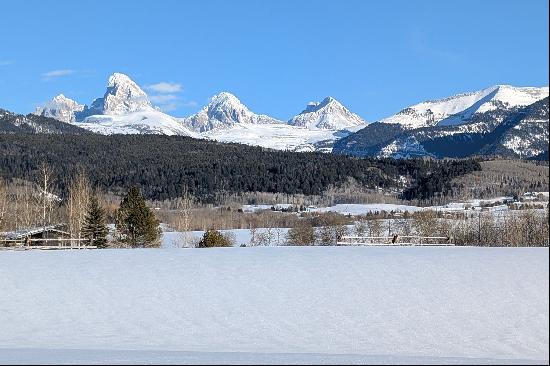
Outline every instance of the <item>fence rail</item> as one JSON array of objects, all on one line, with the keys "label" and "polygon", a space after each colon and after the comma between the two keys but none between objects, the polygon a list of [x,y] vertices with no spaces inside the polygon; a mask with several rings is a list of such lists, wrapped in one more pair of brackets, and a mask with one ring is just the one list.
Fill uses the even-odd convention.
[{"label": "fence rail", "polygon": [[[31,250],[35,249],[44,250],[56,250],[79,249],[97,249],[97,246],[91,245],[86,245],[86,243],[90,243],[90,239],[64,238],[29,238],[25,239],[0,239],[0,250]],[[31,243],[44,243],[45,245],[36,245]],[[49,243],[53,243],[54,241],[58,245],[47,245]]]},{"label": "fence rail", "polygon": [[403,236],[396,235],[392,236],[343,236],[337,243],[338,246],[454,246],[449,237],[435,236]]}]

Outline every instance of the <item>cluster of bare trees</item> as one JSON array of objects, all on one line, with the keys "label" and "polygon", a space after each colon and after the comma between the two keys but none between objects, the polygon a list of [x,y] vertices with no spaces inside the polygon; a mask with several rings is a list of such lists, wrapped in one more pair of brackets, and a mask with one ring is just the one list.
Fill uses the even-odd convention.
[{"label": "cluster of bare trees", "polygon": [[394,235],[404,236],[415,235],[426,237],[447,237],[454,245],[483,246],[505,246],[509,247],[524,246],[549,246],[549,215],[547,207],[545,210],[509,210],[501,212],[480,211],[464,213],[459,212],[451,215],[429,210],[417,212],[407,218],[402,217],[381,219],[377,218],[359,217],[353,226],[333,222],[320,226],[313,225],[314,221],[303,219],[288,231],[285,244],[302,246],[319,245],[332,245],[338,242],[344,235],[352,235],[362,237],[390,237]]},{"label": "cluster of bare trees", "polygon": [[16,231],[22,229],[44,227],[54,224],[66,224],[71,237],[75,239],[85,239],[85,227],[91,199],[95,194],[87,175],[82,171],[78,172],[69,184],[68,194],[64,199],[56,194],[54,188],[54,170],[46,163],[41,163],[34,181],[17,180],[7,181],[0,181],[0,231]]},{"label": "cluster of bare trees", "polygon": [[285,230],[279,227],[267,227],[260,230],[256,228],[250,228],[250,234],[251,238],[248,246],[277,246],[286,245],[286,241]]},{"label": "cluster of bare trees", "polygon": [[458,178],[453,181],[457,186],[454,197],[449,197],[455,199],[488,198],[497,196],[514,195],[521,196],[523,193],[533,191],[548,191],[550,182],[549,173],[549,167],[547,163],[516,160],[492,160],[480,162],[482,170],[470,173]]},{"label": "cluster of bare trees", "polygon": [[35,184],[22,180],[0,181],[0,229],[5,230],[17,230],[23,228],[45,226],[58,221],[63,216],[62,207],[62,201],[53,191],[53,174],[51,168],[45,163],[41,165]]},{"label": "cluster of bare trees", "polygon": [[488,212],[479,213],[471,217],[456,221],[453,230],[453,241],[457,245],[496,246],[514,247],[519,246],[543,246],[547,247],[549,244],[549,225],[548,208],[545,213],[543,210],[530,210],[512,211],[500,214]]},{"label": "cluster of bare trees", "polygon": [[89,181],[86,175],[81,171],[76,176],[69,186],[69,193],[66,207],[69,230],[73,238],[82,239],[82,233],[86,218],[86,215],[92,193],[92,189]]}]

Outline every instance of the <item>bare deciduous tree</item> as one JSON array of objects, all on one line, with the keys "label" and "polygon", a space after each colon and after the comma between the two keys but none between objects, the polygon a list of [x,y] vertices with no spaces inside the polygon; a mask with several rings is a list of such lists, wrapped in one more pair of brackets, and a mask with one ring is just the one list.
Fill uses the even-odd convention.
[{"label": "bare deciduous tree", "polygon": [[82,230],[86,216],[92,191],[88,178],[84,172],[79,171],[69,186],[69,194],[67,204],[69,227],[70,232],[72,237],[75,238],[81,239],[82,235]]},{"label": "bare deciduous tree", "polygon": [[51,221],[51,213],[53,205],[52,204],[54,197],[55,197],[52,192],[53,174],[53,169],[49,166],[47,162],[43,161],[39,168],[39,186],[41,191],[42,211],[42,226],[45,228]]}]

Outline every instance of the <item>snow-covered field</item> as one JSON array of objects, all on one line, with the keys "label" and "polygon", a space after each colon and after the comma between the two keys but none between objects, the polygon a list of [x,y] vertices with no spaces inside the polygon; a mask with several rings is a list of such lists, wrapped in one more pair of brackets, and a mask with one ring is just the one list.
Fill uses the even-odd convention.
[{"label": "snow-covered field", "polygon": [[316,212],[336,212],[345,215],[364,215],[368,213],[372,213],[384,211],[389,212],[393,211],[396,212],[412,212],[421,211],[424,209],[421,207],[407,205],[389,204],[384,204],[378,203],[376,204],[338,204],[334,206],[329,207],[315,208],[309,211]]},{"label": "snow-covered field", "polygon": [[203,137],[224,142],[234,142],[281,150],[302,151],[316,151],[315,143],[322,141],[328,140],[332,141],[350,134],[352,132],[331,130],[317,130],[293,126],[286,124],[238,124],[228,129],[214,130],[202,134]]},{"label": "snow-covered field", "polygon": [[[191,231],[187,232],[173,231],[166,227],[162,232],[161,243],[162,248],[171,248],[194,247],[193,243],[198,243],[202,237],[205,231]],[[234,246],[246,245],[248,246],[251,244],[252,232],[248,229],[232,229],[228,230],[218,230],[223,234],[228,236],[234,240]],[[269,229],[265,228],[256,228],[256,234],[259,235],[264,234],[267,230],[271,230],[272,239],[270,246],[275,246],[286,245],[286,238],[289,228],[273,228]]]},{"label": "snow-covered field", "polygon": [[548,248],[450,248],[279,247],[275,248],[229,248],[173,250],[126,250],[1,252],[0,257],[0,363],[372,363],[548,363],[549,299]]},{"label": "snow-covered field", "polygon": [[[514,198],[504,196],[490,199],[474,199],[463,202],[454,202],[440,206],[432,206],[422,207],[410,205],[377,203],[369,204],[338,204],[328,207],[311,207],[307,208],[307,212],[333,212],[351,216],[364,215],[383,211],[388,212],[407,212],[411,213],[425,210],[442,211],[462,211],[466,209],[481,210],[484,205],[495,205],[487,207],[487,211],[500,211],[509,209],[505,202]],[[243,212],[254,212],[264,210],[269,210],[273,206],[277,210],[290,207],[290,204],[278,204],[274,205],[266,204],[259,204],[255,205],[242,205]],[[535,194],[548,198],[548,192],[535,192]],[[537,201],[534,203],[547,206],[549,201]],[[530,203],[521,202],[517,202],[516,205],[525,205]]]}]

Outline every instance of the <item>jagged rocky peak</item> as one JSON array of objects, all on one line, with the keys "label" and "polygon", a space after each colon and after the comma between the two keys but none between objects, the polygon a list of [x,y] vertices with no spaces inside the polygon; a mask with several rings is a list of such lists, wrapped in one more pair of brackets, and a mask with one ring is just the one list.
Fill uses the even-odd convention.
[{"label": "jagged rocky peak", "polygon": [[227,128],[237,124],[261,124],[282,123],[280,121],[268,116],[256,114],[248,109],[236,96],[228,92],[221,92],[211,98],[209,103],[200,111],[196,114],[185,119],[185,122],[189,127],[198,132],[204,132],[216,129]]},{"label": "jagged rocky peak", "polygon": [[122,115],[133,112],[154,109],[148,98],[147,94],[132,80],[127,75],[120,73],[114,73],[109,77],[106,92],[103,97],[95,100],[89,109],[93,112],[87,114]]},{"label": "jagged rocky peak", "polygon": [[50,101],[44,105],[37,107],[34,113],[36,115],[53,118],[63,122],[70,123],[74,123],[76,119],[75,118],[75,113],[81,112],[85,109],[85,105],[80,104],[73,100],[64,96],[63,94],[59,94]]},{"label": "jagged rocky peak", "polygon": [[335,99],[332,97],[327,97],[320,102],[309,102],[304,110],[298,115],[289,120],[288,123],[291,125],[313,129],[321,129],[338,130],[350,128],[363,125],[367,123],[359,116],[351,112]]},{"label": "jagged rocky peak", "polygon": [[248,114],[251,113],[246,106],[242,104],[240,100],[234,95],[228,92],[222,92],[212,97],[209,103],[206,107],[209,116],[218,118],[223,119],[234,119],[239,121]]}]

